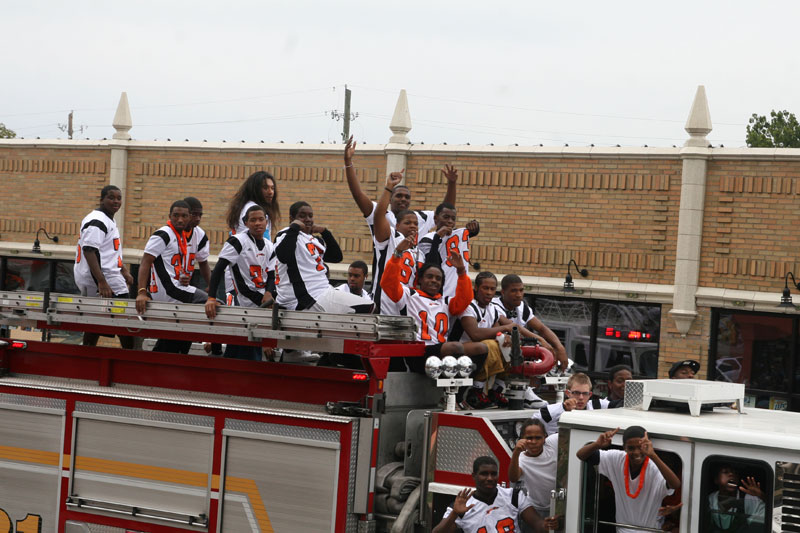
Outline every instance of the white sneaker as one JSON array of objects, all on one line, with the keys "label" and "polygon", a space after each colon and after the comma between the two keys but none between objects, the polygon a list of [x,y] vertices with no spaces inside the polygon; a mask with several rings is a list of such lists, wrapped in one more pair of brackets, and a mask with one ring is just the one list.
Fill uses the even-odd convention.
[{"label": "white sneaker", "polygon": [[315,364],[320,358],[320,354],[305,350],[283,350],[282,362],[286,363],[305,364]]}]

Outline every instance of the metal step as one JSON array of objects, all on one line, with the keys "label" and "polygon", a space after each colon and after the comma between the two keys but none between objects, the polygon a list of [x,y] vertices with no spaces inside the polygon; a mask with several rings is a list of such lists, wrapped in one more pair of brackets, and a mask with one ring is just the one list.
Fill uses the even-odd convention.
[{"label": "metal step", "polygon": [[56,293],[0,291],[0,325],[36,327],[38,323],[45,322],[49,327],[90,325],[123,328],[131,335],[142,329],[239,337],[256,342],[265,339],[340,339],[372,342],[381,341],[415,341],[416,327],[411,317],[381,315],[339,314],[220,306],[216,318],[211,320],[206,317],[203,305],[149,302],[145,314],[139,315],[136,311],[134,301]]}]

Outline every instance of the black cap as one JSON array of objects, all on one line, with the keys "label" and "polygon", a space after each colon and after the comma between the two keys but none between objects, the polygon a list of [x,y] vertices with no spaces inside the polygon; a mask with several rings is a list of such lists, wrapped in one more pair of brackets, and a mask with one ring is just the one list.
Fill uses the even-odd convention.
[{"label": "black cap", "polygon": [[673,364],[669,370],[668,374],[670,379],[672,379],[679,368],[686,366],[691,368],[695,374],[700,371],[700,365],[697,361],[693,360],[683,360],[677,362]]}]

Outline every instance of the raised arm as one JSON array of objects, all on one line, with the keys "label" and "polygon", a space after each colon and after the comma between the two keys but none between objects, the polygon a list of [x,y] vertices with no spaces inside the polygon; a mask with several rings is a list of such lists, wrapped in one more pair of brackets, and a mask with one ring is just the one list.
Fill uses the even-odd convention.
[{"label": "raised arm", "polygon": [[616,429],[604,432],[598,436],[597,440],[582,447],[576,454],[580,460],[585,461],[597,451],[606,448],[611,445],[613,436],[618,432],[620,428],[616,428]]},{"label": "raised arm", "polygon": [[325,244],[326,248],[323,258],[324,261],[330,263],[338,263],[342,261],[343,257],[343,253],[338,243],[331,232],[324,227],[315,225],[312,229],[312,233],[316,233],[320,234]]},{"label": "raised arm", "polygon": [[455,533],[457,529],[455,521],[459,517],[463,515],[475,505],[467,505],[467,502],[474,492],[474,489],[469,489],[465,488],[459,492],[453,504],[450,514],[441,520],[439,524],[433,528],[432,533]]},{"label": "raised arm", "polygon": [[[392,233],[392,229],[386,217],[387,212],[394,187],[400,183],[403,177],[401,172],[392,172],[386,179],[384,188],[379,196],[375,210],[373,223],[374,225],[374,233],[376,241],[380,243],[391,237]],[[370,201],[370,210],[373,207]],[[368,212],[365,216],[369,216]]]},{"label": "raised arm", "polygon": [[372,202],[368,196],[363,191],[356,175],[353,160],[353,156],[355,152],[356,143],[351,135],[347,142],[344,153],[344,163],[347,182],[352,196],[358,207],[361,211],[364,217],[369,216],[373,209]]},{"label": "raised arm", "polygon": [[411,247],[417,235],[413,233],[398,244],[392,257],[387,261],[383,275],[380,282],[381,290],[394,302],[400,302],[403,296],[403,286],[400,278],[402,263],[402,253]]},{"label": "raised arm", "polygon": [[445,165],[445,167],[442,171],[447,181],[447,190],[443,201],[449,203],[455,206],[456,204],[456,185],[458,178],[458,171],[451,165]]},{"label": "raised arm", "polygon": [[669,488],[674,489],[679,489],[681,485],[680,478],[671,470],[669,466],[664,463],[655,451],[646,431],[645,435],[641,442],[641,450],[646,455],[654,462],[665,479]]},{"label": "raised arm", "polygon": [[454,297],[449,300],[448,309],[452,316],[459,315],[464,312],[472,300],[473,294],[471,281],[466,272],[462,256],[456,251],[454,251],[449,257],[450,262],[456,269],[458,277],[455,293]]}]

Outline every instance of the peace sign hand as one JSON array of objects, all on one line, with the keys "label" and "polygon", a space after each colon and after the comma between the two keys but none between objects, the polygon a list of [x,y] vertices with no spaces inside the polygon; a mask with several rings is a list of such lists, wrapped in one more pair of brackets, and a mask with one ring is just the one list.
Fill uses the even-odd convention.
[{"label": "peace sign hand", "polygon": [[613,436],[621,429],[619,427],[613,430],[607,431],[598,436],[596,443],[603,448],[605,448],[611,445]]}]

